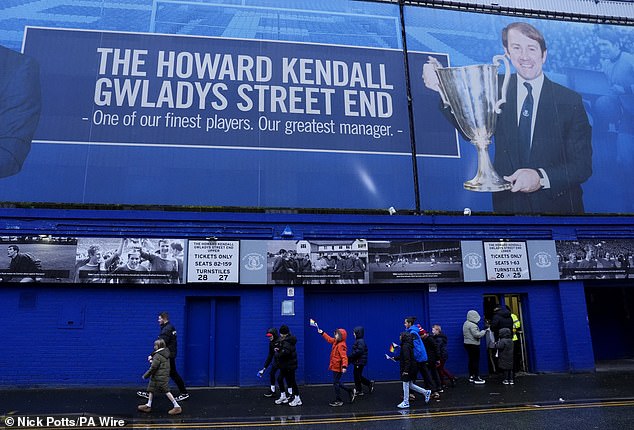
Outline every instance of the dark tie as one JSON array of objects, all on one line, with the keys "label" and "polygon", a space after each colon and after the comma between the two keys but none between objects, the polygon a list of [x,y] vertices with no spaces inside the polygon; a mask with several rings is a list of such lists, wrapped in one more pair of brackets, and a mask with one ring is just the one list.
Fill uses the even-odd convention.
[{"label": "dark tie", "polygon": [[533,106],[532,85],[526,82],[524,84],[528,92],[521,109],[519,124],[519,138],[520,160],[523,165],[527,165],[530,159],[531,141],[531,129]]}]

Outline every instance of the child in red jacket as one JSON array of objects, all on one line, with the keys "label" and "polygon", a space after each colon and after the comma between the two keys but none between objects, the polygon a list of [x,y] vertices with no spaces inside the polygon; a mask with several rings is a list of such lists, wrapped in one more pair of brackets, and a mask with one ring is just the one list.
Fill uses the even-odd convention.
[{"label": "child in red jacket", "polygon": [[353,403],[356,396],[353,389],[345,386],[341,381],[343,374],[346,373],[348,364],[346,339],[348,334],[345,329],[340,328],[334,331],[334,338],[325,333],[322,329],[318,329],[318,333],[332,346],[330,357],[329,370],[333,371],[333,383],[336,399],[328,404],[334,407],[338,407],[344,405],[341,396],[341,389],[347,391],[351,403]]}]

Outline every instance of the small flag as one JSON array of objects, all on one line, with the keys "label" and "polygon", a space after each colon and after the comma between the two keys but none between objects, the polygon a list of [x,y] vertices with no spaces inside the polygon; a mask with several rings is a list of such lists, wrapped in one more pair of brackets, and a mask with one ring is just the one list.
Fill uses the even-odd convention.
[{"label": "small flag", "polygon": [[317,322],[313,319],[311,318],[309,321],[310,326],[314,327],[318,327],[318,326]]},{"label": "small flag", "polygon": [[389,353],[394,353],[397,347],[399,347],[399,345],[393,342],[390,346],[389,351],[391,352]]}]

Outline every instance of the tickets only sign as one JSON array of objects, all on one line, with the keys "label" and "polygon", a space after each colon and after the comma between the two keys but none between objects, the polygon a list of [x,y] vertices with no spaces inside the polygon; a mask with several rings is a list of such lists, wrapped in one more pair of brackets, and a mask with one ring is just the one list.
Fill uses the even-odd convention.
[{"label": "tickets only sign", "polygon": [[487,280],[491,281],[502,280],[530,280],[530,275],[527,255],[526,242],[484,242],[484,253],[486,264]]},{"label": "tickets only sign", "polygon": [[188,248],[188,282],[193,283],[239,283],[239,241],[204,241],[190,240]]}]

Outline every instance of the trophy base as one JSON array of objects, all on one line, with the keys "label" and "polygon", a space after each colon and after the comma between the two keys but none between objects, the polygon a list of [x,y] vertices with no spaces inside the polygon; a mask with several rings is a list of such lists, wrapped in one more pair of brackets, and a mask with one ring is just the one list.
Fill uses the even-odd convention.
[{"label": "trophy base", "polygon": [[477,181],[476,178],[469,181],[465,181],[463,185],[466,190],[478,192],[497,192],[501,191],[510,190],[512,187],[511,183],[508,182],[501,179],[497,181]]}]

